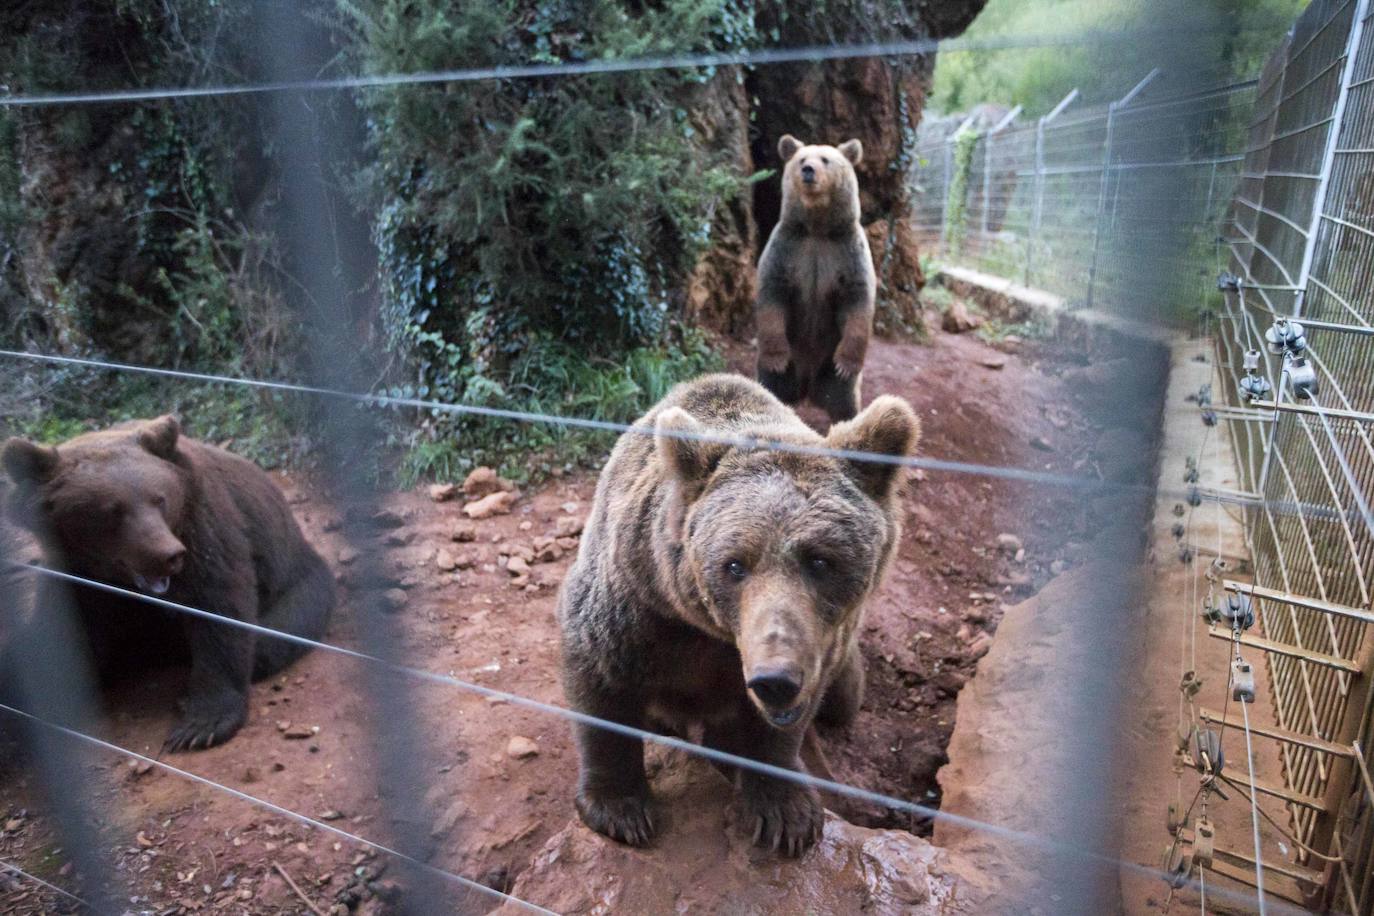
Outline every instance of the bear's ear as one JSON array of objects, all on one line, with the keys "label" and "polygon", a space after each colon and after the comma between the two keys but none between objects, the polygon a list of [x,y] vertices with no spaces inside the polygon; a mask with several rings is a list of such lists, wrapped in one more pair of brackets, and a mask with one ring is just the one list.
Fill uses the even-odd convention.
[{"label": "bear's ear", "polygon": [[[826,445],[837,450],[869,453],[889,459],[904,459],[914,455],[920,436],[920,421],[910,405],[899,397],[884,395],[877,398],[854,419],[833,425],[827,436]],[[850,458],[844,459],[849,474],[866,494],[880,502],[890,499],[906,468],[900,461]]]},{"label": "bear's ear", "polygon": [[790,160],[803,145],[796,138],[789,134],[785,134],[780,139],[778,145],[778,152],[781,160],[784,164]]},{"label": "bear's ear", "polygon": [[56,447],[45,447],[21,438],[13,437],[4,442],[0,457],[9,476],[16,484],[41,483],[49,479],[58,466],[59,457]]},{"label": "bear's ear", "polygon": [[689,484],[701,484],[712,473],[729,446],[724,443],[706,440],[706,429],[686,411],[679,407],[670,407],[659,414],[655,424],[655,439],[658,453],[675,478]]},{"label": "bear's ear", "polygon": [[863,153],[863,147],[861,141],[857,139],[851,139],[842,144],[838,148],[839,152],[854,165],[858,165],[862,161]]},{"label": "bear's ear", "polygon": [[180,432],[179,424],[175,417],[168,414],[148,422],[138,434],[138,441],[141,446],[154,455],[165,460],[171,460],[174,455]]}]

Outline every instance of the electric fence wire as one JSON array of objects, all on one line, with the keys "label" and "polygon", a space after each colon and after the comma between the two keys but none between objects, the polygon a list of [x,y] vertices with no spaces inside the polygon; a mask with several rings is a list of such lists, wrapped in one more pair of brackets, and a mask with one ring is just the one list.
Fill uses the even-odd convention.
[{"label": "electric fence wire", "polygon": [[173,99],[237,96],[281,92],[312,92],[498,80],[585,76],[663,70],[800,63],[960,52],[1025,50],[1086,45],[1147,43],[1152,39],[1176,35],[1174,27],[1118,30],[1087,30],[1071,33],[996,36],[985,38],[924,39],[750,50],[548,63],[504,65],[442,70],[203,86],[0,95],[0,107],[24,107],[124,103]]},{"label": "electric fence wire", "polygon": [[[503,903],[512,903],[531,912],[559,916],[555,912],[411,857],[395,849],[351,833],[327,822],[316,819],[209,779],[194,773],[90,735],[41,719],[25,711],[0,703],[0,710],[60,734],[133,759],[199,784],[219,790],[231,796],[282,816],[399,859],[436,877],[456,883],[467,889],[493,898]],[[66,896],[73,896],[57,888],[53,888]]]},{"label": "electric fence wire", "polygon": [[1260,916],[1266,916],[1266,905],[1263,874],[1264,870],[1259,824],[1258,802],[1256,796],[1253,754],[1251,740],[1251,733],[1248,714],[1248,703],[1243,700],[1239,703],[1242,709],[1246,743],[1246,751],[1251,793],[1251,807],[1253,838],[1256,864],[1256,886]]},{"label": "electric fence wire", "polygon": [[[1165,877],[1159,869],[1121,859],[1090,849],[1073,846],[1037,834],[967,817],[881,793],[692,743],[686,740],[586,714],[576,710],[381,658],[367,653],[254,624],[105,583],[37,565],[6,562],[6,566],[150,604],[157,607],[375,665],[398,674],[500,700],[519,707],[666,747],[722,764],[913,815],[938,820],[1028,847],[1065,853],[1097,865],[1121,868],[1156,880]],[[0,709],[111,749],[137,757],[133,752],[38,718],[22,710],[0,705]],[[191,774],[196,781],[209,786],[219,785],[210,780]],[[234,795],[254,800],[235,789],[227,789]],[[292,811],[291,815],[299,820],[311,820]]]},{"label": "electric fence wire", "polygon": [[11,862],[0,860],[0,869],[7,871],[20,877],[54,892],[89,910],[95,910],[87,901],[43,879],[24,870]]},{"label": "electric fence wire", "polygon": [[[1196,493],[1218,501],[1243,505],[1251,504],[1254,498],[1241,494],[1160,488],[1147,484],[1128,484],[1008,466],[989,465],[919,456],[899,456],[752,437],[727,436],[718,433],[681,430],[656,431],[653,427],[596,419],[387,395],[353,392],[288,382],[228,376],[59,355],[0,349],[3,358],[126,372],[216,384],[227,384],[267,390],[330,397],[378,407],[406,408],[519,422],[545,424],[606,432],[664,436],[723,445],[748,450],[769,450],[817,457],[900,466],[909,469],[977,475],[1031,484],[1054,486],[1083,492],[1112,493],[1145,497],[1161,494],[1184,499]],[[1267,505],[1281,514],[1304,511],[1313,517],[1339,518],[1339,512],[1326,507],[1274,502]]]}]

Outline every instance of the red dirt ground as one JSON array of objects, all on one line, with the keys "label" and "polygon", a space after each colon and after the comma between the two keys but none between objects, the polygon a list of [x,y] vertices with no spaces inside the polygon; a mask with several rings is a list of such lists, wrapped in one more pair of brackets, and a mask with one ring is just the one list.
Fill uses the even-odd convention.
[{"label": "red dirt ground", "polygon": [[[1025,597],[1081,554],[1082,529],[1061,524],[1078,510],[1072,493],[980,476],[930,471],[907,489],[905,533],[888,581],[869,608],[863,640],[870,689],[858,722],[845,731],[823,734],[821,743],[835,779],[915,801],[938,805],[936,776],[953,723],[955,699],[1000,619],[1003,604]],[[130,912],[308,912],[276,868],[280,867],[320,912],[385,912],[397,887],[388,881],[387,857],[171,774],[101,751],[88,774],[114,844],[110,850]],[[402,528],[379,534],[375,545],[407,596],[397,615],[409,665],[561,705],[553,611],[556,589],[572,557],[533,565],[532,588],[516,588],[498,562],[499,549],[551,534],[559,517],[586,515],[595,475],[575,473],[521,497],[512,514],[477,523],[476,543],[452,542],[462,502],[434,503],[423,490],[392,495],[387,505],[406,520]],[[568,821],[577,765],[567,723],[443,685],[415,687],[415,701],[436,766],[426,803],[438,822],[432,838],[431,864],[504,889],[545,840]],[[1043,343],[997,349],[977,338],[936,333],[930,345],[875,342],[865,372],[865,394],[896,393],[910,399],[924,421],[923,455],[937,458],[1090,475],[1094,432],[1076,407],[1074,385],[1059,375],[1075,363]],[[250,721],[236,738],[218,749],[168,757],[166,762],[362,836],[385,839],[388,805],[374,782],[368,723],[378,714],[365,694],[361,662],[317,650],[275,681],[254,686]],[[78,885],[31,781],[15,760],[15,746],[0,736],[0,857],[66,888]],[[153,756],[168,728],[181,674],[169,671],[108,697],[108,741]],[[308,535],[348,582],[332,511],[301,479],[281,480]],[[0,913],[60,912],[62,899],[0,869]],[[859,824],[929,831],[903,814],[828,800],[833,808]],[[328,640],[360,649],[348,591]],[[439,549],[477,561],[473,569],[442,573],[434,562]],[[506,752],[513,735],[533,740],[538,754],[517,759]],[[1002,532],[1024,541],[1023,559],[997,545]],[[731,348],[732,365],[748,365],[746,349]],[[289,738],[301,725],[312,731],[309,738]]]}]

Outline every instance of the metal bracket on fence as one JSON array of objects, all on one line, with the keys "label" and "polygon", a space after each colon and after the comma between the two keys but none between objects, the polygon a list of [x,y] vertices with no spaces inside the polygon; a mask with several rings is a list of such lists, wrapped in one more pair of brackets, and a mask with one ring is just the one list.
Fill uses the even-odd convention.
[{"label": "metal bracket on fence", "polygon": [[1103,156],[1097,210],[1093,234],[1093,244],[1089,270],[1086,299],[1087,308],[1091,308],[1093,304],[1103,218],[1105,209],[1107,191],[1110,179],[1112,147],[1115,120],[1117,112],[1125,108],[1155,79],[1160,75],[1161,70],[1156,66],[1124,96],[1108,105],[1106,119]]},{"label": "metal bracket on fence", "polygon": [[1034,198],[1030,225],[1027,234],[1024,285],[1030,287],[1034,241],[1038,231],[1043,209],[1044,177],[1045,172],[1044,157],[1044,140],[1045,128],[1079,97],[1079,90],[1074,88],[1047,114],[1038,119],[1036,129],[1035,149]]}]

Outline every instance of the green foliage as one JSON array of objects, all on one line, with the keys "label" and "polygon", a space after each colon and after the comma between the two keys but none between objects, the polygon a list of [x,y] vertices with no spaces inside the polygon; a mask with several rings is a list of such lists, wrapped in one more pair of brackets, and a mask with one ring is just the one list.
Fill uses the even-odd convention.
[{"label": "green foliage", "polygon": [[947,244],[951,252],[957,255],[961,250],[967,228],[968,202],[967,188],[974,155],[979,135],[976,131],[964,131],[954,137],[953,170],[948,191],[949,211],[946,217],[948,229]]},{"label": "green foliage", "polygon": [[[361,205],[377,215],[374,232],[380,256],[383,331],[402,368],[389,393],[455,403],[492,404],[586,416],[608,409],[625,419],[639,414],[660,388],[645,377],[652,362],[674,379],[684,377],[694,360],[675,340],[672,318],[684,279],[711,235],[711,220],[747,185],[724,151],[706,142],[689,112],[708,71],[657,71],[556,79],[469,82],[449,86],[368,90],[361,94],[376,162],[365,169],[358,187]],[[427,0],[341,0],[339,7],[360,70],[394,72],[534,62],[555,63],[736,48],[754,42],[752,6],[733,0],[676,0],[644,7],[611,0],[440,4]],[[430,418],[417,433],[397,432],[414,449],[405,476],[451,473],[454,458],[441,443],[456,436],[492,459],[553,444],[544,432],[461,422],[447,415]]]},{"label": "green foliage", "polygon": [[286,395],[255,392],[233,386],[191,385],[170,380],[111,373],[98,376],[81,370],[61,370],[46,376],[41,402],[11,406],[0,417],[0,435],[18,435],[51,445],[121,421],[148,418],[167,413],[177,414],[188,436],[225,446],[267,468],[298,467],[309,464],[310,440],[301,431],[310,428],[310,418],[302,413],[303,403]]},{"label": "green foliage", "polygon": [[[589,359],[567,343],[539,334],[513,364],[506,387],[489,381],[483,389],[483,406],[620,423],[631,423],[678,382],[722,368],[722,361],[699,333],[678,329],[671,344],[631,348],[621,363]],[[481,464],[496,464],[506,476],[521,481],[560,471],[604,457],[615,434],[549,423],[525,423],[472,417],[454,418],[436,411],[408,427],[405,437],[393,444],[408,446],[398,474],[403,487],[425,479],[456,480]]]},{"label": "green foliage", "polygon": [[[981,103],[1024,104],[1027,116],[1043,115],[1073,88],[1079,88],[1086,103],[1119,98],[1156,65],[1164,69],[1166,78],[1184,86],[1210,85],[1253,76],[1306,4],[1306,0],[991,0],[963,37],[969,40],[1100,33],[1104,36],[1066,44],[993,51],[940,52],[932,92],[932,107],[942,111],[963,111]],[[1151,30],[1149,38],[1110,38],[1106,33]]]}]

